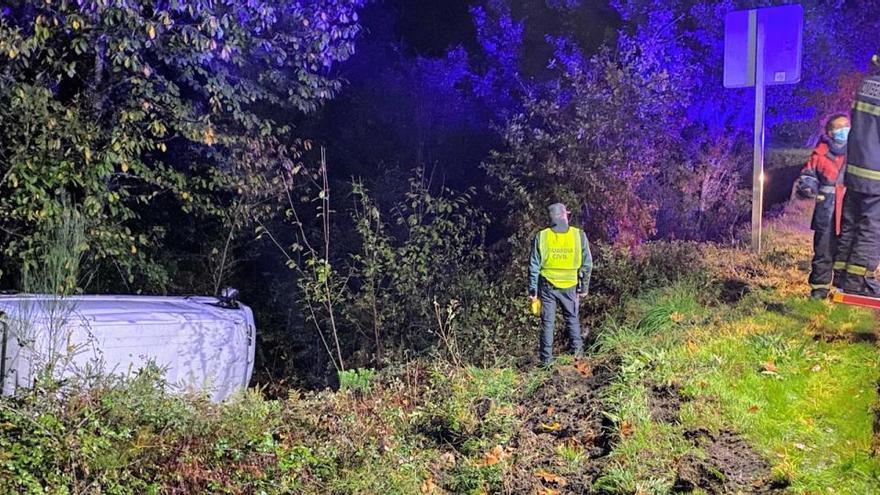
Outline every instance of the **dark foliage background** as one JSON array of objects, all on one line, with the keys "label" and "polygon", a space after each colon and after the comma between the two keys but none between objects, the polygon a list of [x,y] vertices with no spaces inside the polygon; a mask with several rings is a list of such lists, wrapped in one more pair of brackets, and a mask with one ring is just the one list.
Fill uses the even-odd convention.
[{"label": "dark foliage background", "polygon": [[[640,285],[660,284],[698,266],[693,244],[656,240],[733,241],[748,212],[752,98],[750,91],[721,88],[723,17],[731,9],[770,5],[766,2],[644,0],[597,2],[583,0],[385,1],[325,0],[321,2],[208,2],[193,10],[172,2],[97,2],[55,7],[36,1],[12,2],[0,16],[0,169],[3,289],[20,289],[23,267],[40,264],[40,247],[67,207],[86,218],[85,241],[71,248],[82,259],[63,291],[211,293],[231,284],[257,312],[260,331],[258,381],[314,387],[332,382],[335,369],[385,365],[428,354],[483,364],[532,354],[534,321],[527,316],[523,299],[528,238],[543,224],[546,204],[564,200],[593,240],[597,266],[589,319]],[[880,5],[874,0],[844,2],[812,0],[802,2],[806,13],[804,77],[800,84],[769,89],[769,144],[776,148],[802,148],[815,141],[820,117],[849,108],[856,83],[867,68],[880,28]],[[45,130],[38,141],[24,139],[27,125]]]}]

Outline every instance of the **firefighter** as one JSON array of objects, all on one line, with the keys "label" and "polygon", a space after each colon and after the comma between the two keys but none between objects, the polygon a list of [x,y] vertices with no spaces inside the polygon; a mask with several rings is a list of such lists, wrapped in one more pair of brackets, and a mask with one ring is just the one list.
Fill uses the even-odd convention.
[{"label": "firefighter", "polygon": [[592,268],[592,259],[588,241],[584,232],[577,228],[569,226],[569,214],[564,204],[556,203],[549,206],[549,213],[551,226],[539,232],[534,239],[529,266],[529,295],[532,302],[540,299],[542,329],[540,339],[540,359],[542,364],[547,365],[552,362],[556,312],[557,304],[561,307],[569,335],[571,349],[576,358],[581,356],[583,345],[579,317],[579,299],[587,295]]},{"label": "firefighter", "polygon": [[802,170],[796,189],[799,196],[806,198],[815,198],[816,202],[811,223],[814,234],[812,268],[809,278],[811,290],[810,297],[816,299],[825,299],[831,287],[835,242],[840,232],[840,214],[845,190],[842,181],[850,122],[846,114],[836,114],[827,119],[824,129],[824,134],[812,154],[809,161]]},{"label": "firefighter", "polygon": [[833,267],[835,271],[834,285],[846,293],[876,297],[880,296],[880,287],[874,274],[880,260],[880,53],[872,58],[873,72],[862,81],[858,90],[852,112],[852,129],[850,133],[845,177],[846,193],[843,205],[841,233]]}]

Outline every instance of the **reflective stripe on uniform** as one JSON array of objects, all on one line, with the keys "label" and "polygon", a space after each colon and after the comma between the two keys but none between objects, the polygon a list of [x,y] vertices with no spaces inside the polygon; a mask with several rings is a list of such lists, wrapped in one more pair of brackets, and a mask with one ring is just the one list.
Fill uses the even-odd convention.
[{"label": "reflective stripe on uniform", "polygon": [[848,265],[846,268],[847,273],[854,275],[861,276],[865,276],[867,272],[867,268],[865,267],[854,265]]},{"label": "reflective stripe on uniform", "polygon": [[837,261],[833,263],[833,270],[844,270],[846,267],[846,262],[842,261]]},{"label": "reflective stripe on uniform", "polygon": [[867,179],[880,181],[880,171],[872,170],[856,166],[852,164],[847,164],[846,172],[855,176]]},{"label": "reflective stripe on uniform", "polygon": [[856,101],[853,108],[856,111],[862,112],[877,116],[880,116],[880,106],[869,103],[862,101]]},{"label": "reflective stripe on uniform", "polygon": [[876,100],[880,100],[880,81],[875,78],[870,78],[862,81],[858,91],[857,98],[861,99],[868,98]]},{"label": "reflective stripe on uniform", "polygon": [[815,290],[818,289],[829,289],[831,288],[831,284],[810,284],[811,289]]}]

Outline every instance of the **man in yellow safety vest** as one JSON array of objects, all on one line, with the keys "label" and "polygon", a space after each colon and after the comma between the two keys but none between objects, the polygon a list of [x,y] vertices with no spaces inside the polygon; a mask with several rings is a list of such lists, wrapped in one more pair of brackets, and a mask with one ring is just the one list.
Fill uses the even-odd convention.
[{"label": "man in yellow safety vest", "polygon": [[582,230],[569,226],[569,214],[564,204],[556,203],[549,206],[551,226],[539,232],[534,240],[530,258],[529,273],[529,295],[532,301],[540,299],[542,330],[540,338],[540,359],[543,365],[553,361],[553,343],[557,304],[561,307],[569,335],[571,349],[576,358],[581,355],[583,346],[579,317],[579,299],[587,295],[592,268],[592,258],[587,237]]}]

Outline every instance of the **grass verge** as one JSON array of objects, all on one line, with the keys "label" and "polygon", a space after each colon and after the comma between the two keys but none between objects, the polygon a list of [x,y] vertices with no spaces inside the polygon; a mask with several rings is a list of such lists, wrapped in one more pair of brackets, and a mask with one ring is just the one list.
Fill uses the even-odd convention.
[{"label": "grass verge", "polygon": [[[771,230],[772,245],[763,258],[719,248],[707,249],[709,273],[656,291],[632,301],[620,318],[608,322],[597,344],[599,351],[618,355],[622,363],[617,381],[606,389],[606,403],[620,438],[611,454],[611,461],[597,485],[613,493],[668,493],[674,491],[761,493],[779,491],[794,493],[880,493],[880,459],[871,453],[880,368],[875,315],[868,311],[805,298],[804,265],[797,262],[807,256],[808,232],[785,220]],[[729,291],[731,286],[739,288],[731,301]],[[750,459],[749,463],[737,464],[737,459]]]}]

